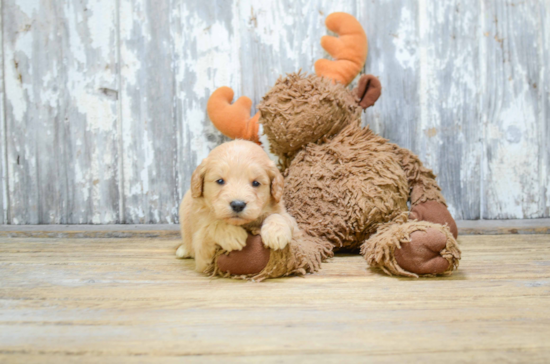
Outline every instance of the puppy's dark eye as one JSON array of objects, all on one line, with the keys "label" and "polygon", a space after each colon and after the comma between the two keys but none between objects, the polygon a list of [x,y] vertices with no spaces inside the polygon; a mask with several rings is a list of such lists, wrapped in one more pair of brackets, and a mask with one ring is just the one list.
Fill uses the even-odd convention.
[{"label": "puppy's dark eye", "polygon": [[216,183],[220,185],[222,185],[226,182],[222,179],[218,179],[217,181],[216,179]]},{"label": "puppy's dark eye", "polygon": [[260,185],[261,184],[257,181],[253,181],[252,184],[253,187],[259,187]]}]

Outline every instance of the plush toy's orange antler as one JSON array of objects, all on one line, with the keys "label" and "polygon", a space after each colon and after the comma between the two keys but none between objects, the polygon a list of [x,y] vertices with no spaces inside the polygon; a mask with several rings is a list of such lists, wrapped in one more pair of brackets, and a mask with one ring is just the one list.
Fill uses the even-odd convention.
[{"label": "plush toy's orange antler", "polygon": [[242,95],[232,106],[231,104],[234,94],[232,89],[224,86],[217,89],[210,97],[207,104],[207,112],[214,126],[223,134],[232,139],[243,139],[253,141],[259,144],[259,138],[258,134],[259,126],[258,121],[260,114],[259,112],[251,118],[250,114],[252,102],[248,97]]},{"label": "plush toy's orange antler", "polygon": [[316,61],[315,66],[316,75],[332,79],[335,82],[339,82],[345,85],[349,84],[361,70],[366,60],[368,49],[367,37],[361,25],[352,15],[346,13],[338,12],[329,15],[326,19],[325,23],[328,29],[338,34],[340,37],[324,36],[321,39],[321,45],[334,59],[334,61],[323,59]]}]

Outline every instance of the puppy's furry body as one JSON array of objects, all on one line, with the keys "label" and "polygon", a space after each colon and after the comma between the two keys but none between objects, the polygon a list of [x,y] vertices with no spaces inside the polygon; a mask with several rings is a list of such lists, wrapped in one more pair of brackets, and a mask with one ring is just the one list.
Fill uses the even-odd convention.
[{"label": "puppy's furry body", "polygon": [[[283,249],[291,241],[297,227],[295,220],[287,213],[281,200],[284,180],[277,168],[260,146],[252,142],[241,140],[236,140],[221,145],[214,149],[206,159],[200,164],[192,175],[191,188],[185,195],[180,206],[179,212],[183,244],[177,249],[176,256],[180,258],[195,258],[196,271],[203,272],[212,261],[217,245],[226,251],[241,250],[246,244],[248,232],[256,232],[258,227],[264,244],[274,250]],[[236,201],[246,204],[242,211],[237,211],[230,205]]]}]

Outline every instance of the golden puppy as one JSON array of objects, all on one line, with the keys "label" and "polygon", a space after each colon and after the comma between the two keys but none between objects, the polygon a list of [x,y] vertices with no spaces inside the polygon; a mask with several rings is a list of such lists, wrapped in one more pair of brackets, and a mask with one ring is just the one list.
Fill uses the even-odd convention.
[{"label": "golden puppy", "polygon": [[279,170],[260,146],[250,141],[236,140],[217,146],[194,172],[191,179],[191,188],[185,195],[180,206],[179,213],[183,243],[176,251],[177,258],[195,258],[196,271],[203,272],[212,261],[217,244],[226,251],[240,250],[246,245],[247,229],[261,226],[260,233],[264,245],[275,250],[284,248],[292,239],[294,231],[298,229],[295,220],[287,213],[281,200],[284,180]]}]

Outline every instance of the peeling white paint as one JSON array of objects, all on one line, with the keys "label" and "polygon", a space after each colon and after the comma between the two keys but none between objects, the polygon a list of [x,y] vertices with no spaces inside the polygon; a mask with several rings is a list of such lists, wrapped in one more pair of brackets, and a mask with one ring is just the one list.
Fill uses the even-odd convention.
[{"label": "peeling white paint", "polygon": [[22,122],[27,108],[27,100],[24,86],[22,82],[22,76],[19,69],[16,68],[16,63],[19,63],[14,54],[7,49],[4,64],[5,74],[4,79],[6,90],[10,90],[6,94],[7,101],[11,104],[13,116],[17,122]]},{"label": "peeling white paint", "polygon": [[[393,42],[396,49],[395,56],[400,65],[404,68],[414,69],[417,65],[417,59],[416,50],[418,42],[416,31],[414,27],[413,15],[408,7],[403,7],[401,10],[401,15],[398,24],[399,25],[393,37]],[[419,0],[419,5],[420,9],[425,9],[424,0]],[[424,23],[421,19],[420,24]]]},{"label": "peeling white paint", "polygon": [[[533,147],[536,141],[536,130],[533,130],[533,125],[536,125],[536,119],[527,94],[527,84],[522,93],[501,110],[499,124],[491,127],[493,132],[489,134],[490,138],[487,142],[497,147],[492,149],[492,157],[489,163],[492,177],[490,181],[491,201],[496,204],[495,209],[511,216],[524,216],[528,218],[537,217],[541,212],[537,203],[529,203],[528,198],[537,198],[529,193],[538,189],[538,179],[532,178],[533,174],[538,174],[538,149]],[[512,130],[515,135],[507,134]]]},{"label": "peeling white paint", "polygon": [[108,59],[112,56],[113,49],[104,46],[105,44],[114,41],[115,36],[112,25],[116,24],[116,2],[111,0],[103,0],[99,1],[90,1],[87,5],[87,9],[88,19],[86,23],[90,34],[90,43],[91,47],[100,52],[101,59]]},{"label": "peeling white paint", "polygon": [[[5,107],[4,103],[5,95],[4,85],[2,81],[0,84],[0,199],[2,210],[0,214],[0,224],[7,224],[9,220],[8,217],[9,200],[8,185],[8,172],[6,148],[7,140],[5,132],[6,132]],[[0,79],[4,80],[4,68],[0,66]],[[0,55],[1,59],[4,59],[4,50],[0,46]],[[3,32],[0,32],[0,44],[3,44]],[[3,29],[2,17],[0,17],[0,29]]]},{"label": "peeling white paint", "polygon": [[[402,0],[360,3],[355,0],[286,2],[239,0],[218,3],[140,0],[85,0],[80,3],[62,0],[46,6],[37,1],[10,0],[3,5],[6,35],[3,42],[5,98],[8,150],[2,170],[4,215],[9,199],[15,213],[10,223],[60,222],[68,212],[79,223],[114,223],[118,218],[119,201],[128,222],[176,223],[178,202],[188,186],[192,169],[223,139],[214,129],[205,113],[207,98],[218,86],[230,86],[235,92],[235,99],[246,94],[256,105],[281,73],[299,71],[312,72],[314,60],[326,56],[318,42],[325,33],[324,18],[332,11],[352,11],[369,31],[369,58],[367,71],[381,77],[384,95],[366,114],[365,122],[399,144],[413,147],[428,167],[437,172],[451,211],[458,217],[513,218],[549,216],[550,208],[548,133],[548,64],[550,44],[550,5],[545,2],[508,4],[471,1],[432,2]],[[59,161],[52,151],[54,141],[64,152]],[[75,211],[63,210],[70,201]],[[51,48],[40,47],[47,41]]]},{"label": "peeling white paint", "polygon": [[[63,0],[40,7],[37,2],[14,1],[18,6],[3,6],[3,19],[9,19],[10,25],[4,46],[5,54],[12,61],[5,63],[9,76],[3,79],[9,91],[6,95],[7,105],[8,153],[7,158],[11,216],[11,223],[114,223],[118,217],[110,212],[116,204],[109,200],[114,184],[116,157],[112,154],[113,128],[116,124],[116,101],[101,93],[100,88],[116,89],[114,69],[116,50],[114,25],[105,11],[103,27],[87,27],[85,12],[94,8],[101,9],[101,3],[95,0],[87,0],[79,4]],[[115,8],[110,5],[111,16]]]},{"label": "peeling white paint", "polygon": [[[66,23],[68,26],[68,38],[71,54],[70,52],[71,57],[77,62],[81,64],[86,64],[86,49],[88,45],[83,43],[80,35],[79,26],[83,23],[82,14],[77,13],[74,7],[76,4],[70,1],[66,3],[64,18],[68,21]],[[105,27],[108,29],[110,27]]]},{"label": "peeling white paint", "polygon": [[17,3],[18,8],[26,15],[30,18],[31,17],[36,16],[40,8],[40,3],[42,3],[38,0],[18,0]]}]

